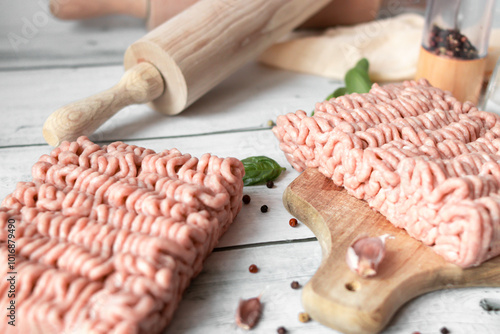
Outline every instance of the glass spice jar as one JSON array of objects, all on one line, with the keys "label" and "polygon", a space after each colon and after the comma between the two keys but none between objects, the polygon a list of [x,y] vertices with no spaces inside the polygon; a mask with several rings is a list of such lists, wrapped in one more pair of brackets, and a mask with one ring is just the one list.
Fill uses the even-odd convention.
[{"label": "glass spice jar", "polygon": [[416,79],[425,78],[434,86],[450,91],[461,102],[470,101],[477,104],[484,78],[489,37],[491,29],[492,15],[494,11],[495,0],[429,0],[426,9],[426,17],[417,69]]},{"label": "glass spice jar", "polygon": [[480,109],[496,113],[498,115],[500,115],[500,57],[497,61],[495,68],[490,78],[488,86],[483,100],[481,106],[480,104]]}]

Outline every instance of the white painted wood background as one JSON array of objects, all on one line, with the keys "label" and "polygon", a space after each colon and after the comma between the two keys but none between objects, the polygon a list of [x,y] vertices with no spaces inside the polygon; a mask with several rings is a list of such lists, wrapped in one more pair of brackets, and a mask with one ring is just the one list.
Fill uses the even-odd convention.
[{"label": "white painted wood background", "polygon": [[[288,169],[272,189],[260,186],[246,188],[245,192],[253,198],[251,204],[244,207],[216,250],[207,260],[204,271],[193,281],[166,333],[243,333],[235,326],[234,315],[239,298],[249,298],[261,294],[265,304],[262,320],[252,333],[275,333],[278,326],[285,326],[290,333],[337,333],[315,322],[300,323],[296,316],[301,310],[300,291],[289,288],[291,281],[296,280],[303,284],[313,275],[321,260],[320,248],[312,233],[303,225],[293,229],[288,225],[289,215],[281,204],[282,191],[299,174],[287,164],[267,123],[278,115],[300,109],[311,110],[313,105],[341,84],[327,79],[272,69],[253,63],[243,68],[181,114],[174,117],[163,116],[142,105],[128,107],[104,125],[91,139],[101,143],[118,140],[158,150],[175,147],[186,153],[198,156],[205,152],[240,158],[255,155],[268,155]],[[62,105],[108,88],[118,80],[123,72],[121,66],[122,56],[126,47],[146,32],[143,21],[121,16],[94,19],[81,22],[64,22],[53,19],[47,11],[48,0],[1,0],[0,10],[0,200],[14,189],[16,182],[30,180],[30,167],[40,156],[51,151],[43,140],[41,128],[48,115]],[[500,298],[500,288],[473,288],[429,293],[410,302],[400,310],[383,333],[438,333],[444,325],[453,333],[500,333],[500,312],[487,312],[478,305],[482,298]],[[248,266],[254,262],[261,270],[256,274],[248,273]],[[261,204],[268,204],[270,211],[264,214],[259,211]]]}]

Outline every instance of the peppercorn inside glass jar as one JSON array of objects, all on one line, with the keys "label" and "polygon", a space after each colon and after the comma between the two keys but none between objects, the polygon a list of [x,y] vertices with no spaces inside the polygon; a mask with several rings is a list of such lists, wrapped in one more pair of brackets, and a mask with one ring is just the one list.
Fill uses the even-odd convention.
[{"label": "peppercorn inside glass jar", "polygon": [[495,0],[449,0],[445,1],[439,0],[429,0],[427,4],[425,25],[423,30],[422,45],[418,62],[416,79],[425,78],[434,86],[451,92],[461,102],[470,101],[477,104],[484,76],[489,37]]}]

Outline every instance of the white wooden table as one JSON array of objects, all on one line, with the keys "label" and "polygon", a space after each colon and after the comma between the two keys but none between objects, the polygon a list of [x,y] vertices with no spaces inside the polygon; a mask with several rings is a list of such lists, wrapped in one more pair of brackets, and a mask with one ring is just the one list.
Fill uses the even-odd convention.
[{"label": "white wooden table", "polygon": [[[234,315],[239,299],[261,295],[264,304],[263,317],[252,333],[273,333],[282,325],[291,333],[336,333],[316,322],[300,323],[297,316],[302,310],[300,291],[291,289],[290,284],[294,279],[304,285],[314,273],[321,260],[320,248],[313,234],[302,224],[295,228],[289,226],[290,215],[281,204],[282,191],[299,174],[289,166],[267,124],[279,115],[299,109],[311,110],[313,105],[339,86],[341,82],[272,69],[253,63],[243,68],[181,114],[174,117],[163,116],[142,105],[128,107],[104,125],[91,139],[102,144],[117,140],[158,150],[176,147],[183,152],[198,156],[207,152],[222,156],[246,157],[256,155],[267,155],[288,168],[271,189],[264,186],[246,187],[243,192],[252,197],[251,203],[245,206],[214,252],[205,263],[204,270],[192,283],[166,333],[243,333],[235,324]],[[143,21],[124,17],[110,17],[77,22],[62,22],[53,19],[47,11],[47,0],[3,0],[0,4],[0,193],[1,200],[15,188],[16,182],[30,180],[30,169],[39,156],[51,150],[42,137],[42,125],[49,114],[60,106],[108,88],[118,80],[123,72],[121,62],[125,47],[146,33]],[[500,312],[487,312],[478,305],[482,298],[500,298],[500,288],[473,288],[429,293],[410,302],[401,309],[383,333],[440,333],[441,327],[447,327],[451,333],[500,333]],[[257,274],[248,273],[249,264],[256,264],[260,270]],[[260,213],[260,207],[267,204],[270,212]]]}]

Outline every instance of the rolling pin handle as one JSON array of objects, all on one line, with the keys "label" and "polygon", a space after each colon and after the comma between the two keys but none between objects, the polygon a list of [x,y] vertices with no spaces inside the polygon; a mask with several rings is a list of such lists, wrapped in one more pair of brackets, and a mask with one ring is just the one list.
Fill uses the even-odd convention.
[{"label": "rolling pin handle", "polygon": [[140,104],[152,101],[162,95],[165,89],[165,84],[162,76],[155,66],[147,62],[142,62],[132,67],[125,72],[121,80],[113,87],[105,91],[76,102],[67,105],[59,109],[50,115],[43,126],[43,135],[48,144],[53,146],[57,146],[64,140],[72,141],[82,135],[90,135],[100,126],[122,108],[132,104]]}]

